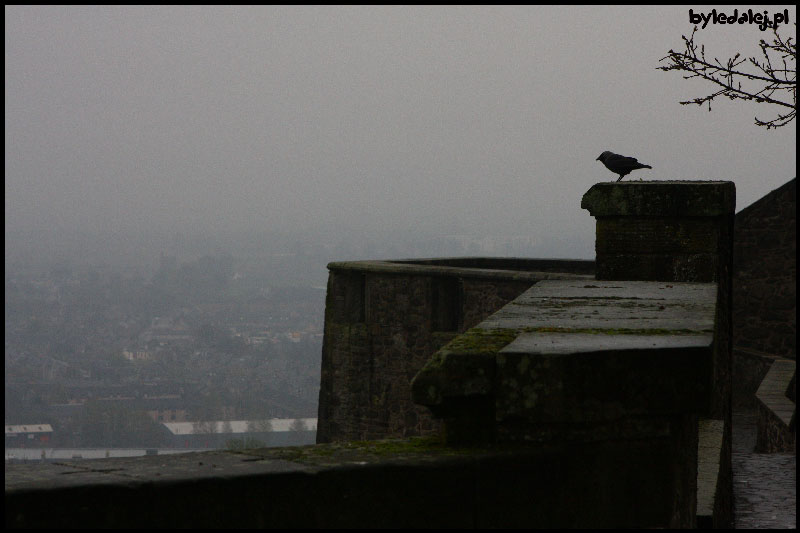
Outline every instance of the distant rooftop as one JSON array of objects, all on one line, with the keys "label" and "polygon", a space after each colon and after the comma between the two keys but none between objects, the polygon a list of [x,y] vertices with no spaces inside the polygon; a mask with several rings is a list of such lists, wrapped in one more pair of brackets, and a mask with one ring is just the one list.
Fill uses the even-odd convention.
[{"label": "distant rooftop", "polygon": [[28,424],[24,425],[5,425],[5,433],[7,436],[14,435],[21,433],[34,433],[53,432],[52,426],[49,424]]}]

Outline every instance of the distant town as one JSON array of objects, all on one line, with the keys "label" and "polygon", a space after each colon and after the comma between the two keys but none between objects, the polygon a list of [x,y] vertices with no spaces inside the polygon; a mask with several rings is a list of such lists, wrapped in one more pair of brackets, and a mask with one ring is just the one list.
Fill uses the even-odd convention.
[{"label": "distant town", "polygon": [[203,242],[176,248],[176,254],[158,253],[148,275],[96,260],[93,267],[90,258],[56,258],[48,262],[7,254],[5,278],[5,415],[7,455],[26,456],[21,448],[94,449],[91,456],[122,449],[183,449],[312,443],[316,425],[325,296],[326,264],[332,260],[367,257],[467,255],[471,252],[526,252],[531,243],[525,238],[472,240],[455,236],[398,248],[382,248],[373,244],[353,243],[323,246],[297,242],[264,248],[260,255],[241,247],[232,253]]},{"label": "distant town", "polygon": [[[301,420],[316,417],[325,290],[322,286],[270,285],[244,269],[247,263],[223,253],[184,261],[162,254],[156,272],[149,278],[126,276],[114,270],[60,264],[47,269],[26,269],[7,264],[5,283],[5,403],[6,447],[33,445],[60,447],[162,447],[176,444],[164,423],[246,420]],[[17,426],[44,426],[49,430],[25,433]],[[214,438],[214,447],[226,444]]]}]

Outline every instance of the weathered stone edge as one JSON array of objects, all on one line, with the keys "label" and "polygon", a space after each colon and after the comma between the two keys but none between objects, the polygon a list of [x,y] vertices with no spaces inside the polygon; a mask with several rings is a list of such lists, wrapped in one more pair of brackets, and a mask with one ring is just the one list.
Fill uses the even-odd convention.
[{"label": "weathered stone edge", "polygon": [[[587,209],[593,217],[613,216],[678,217],[697,216],[702,217],[732,215],[735,211],[735,186],[733,182],[725,181],[632,181],[630,182],[607,182],[594,184],[584,195],[581,202],[581,208]],[[715,196],[709,199],[708,187],[714,187]],[[646,186],[649,194],[645,196],[639,191]],[[658,194],[653,195],[654,187],[659,188]]]},{"label": "weathered stone edge", "polygon": [[424,274],[434,276],[454,276],[477,279],[529,280],[533,282],[546,279],[594,279],[594,275],[532,271],[520,271],[496,269],[438,266],[436,265],[412,264],[387,261],[378,261],[367,260],[363,261],[354,261],[332,262],[326,266],[330,271],[350,271],[400,275],[412,273],[416,275]]}]

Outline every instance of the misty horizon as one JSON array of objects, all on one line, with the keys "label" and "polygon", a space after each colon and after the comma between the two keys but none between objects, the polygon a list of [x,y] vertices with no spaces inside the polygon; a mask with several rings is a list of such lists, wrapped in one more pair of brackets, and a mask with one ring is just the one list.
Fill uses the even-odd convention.
[{"label": "misty horizon", "polygon": [[[597,182],[617,178],[594,159],[605,149],[636,157],[653,166],[633,178],[647,180],[694,179],[735,181],[738,210],[796,176],[795,124],[769,132],[752,124],[754,116],[770,116],[770,109],[745,102],[715,101],[712,112],[677,102],[711,91],[704,83],[657,70],[659,60],[689,32],[688,7],[466,6],[122,6],[6,6],[5,197],[6,257],[72,255],[78,259],[129,254],[158,254],[174,244],[176,235],[209,243],[209,254],[237,239],[257,243],[265,239],[336,245],[341,242],[374,243],[404,255],[408,242],[441,240],[453,235],[479,240],[527,236],[532,254],[541,257],[593,258],[593,218],[579,206],[582,194]],[[753,25],[709,25],[696,36],[715,57],[758,54],[757,40],[770,37]]]}]

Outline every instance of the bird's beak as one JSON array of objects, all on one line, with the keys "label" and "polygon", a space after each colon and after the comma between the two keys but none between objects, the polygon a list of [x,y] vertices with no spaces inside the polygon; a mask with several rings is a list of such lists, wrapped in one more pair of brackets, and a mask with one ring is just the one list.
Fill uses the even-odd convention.
[{"label": "bird's beak", "polygon": [[599,155],[597,159],[596,157],[596,160],[600,160],[600,159]]}]

